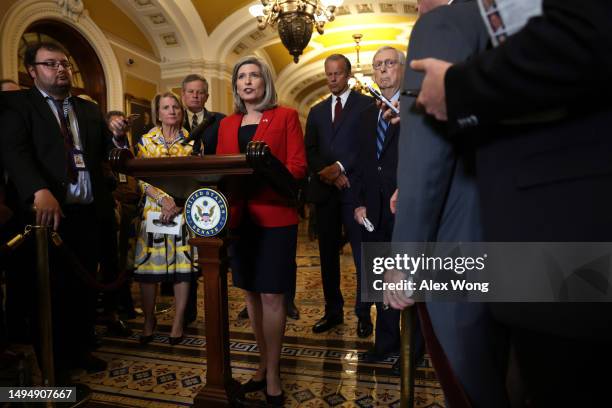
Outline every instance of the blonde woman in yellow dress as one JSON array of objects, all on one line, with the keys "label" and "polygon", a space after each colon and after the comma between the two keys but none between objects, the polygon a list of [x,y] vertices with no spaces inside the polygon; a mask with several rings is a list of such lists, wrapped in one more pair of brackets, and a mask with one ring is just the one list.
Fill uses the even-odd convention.
[{"label": "blonde woman in yellow dress", "polygon": [[[142,303],[145,319],[143,330],[140,339],[140,344],[147,344],[153,339],[156,323],[154,315],[156,287],[159,282],[173,282],[175,301],[175,314],[170,335],[170,345],[179,344],[183,337],[183,318],[193,272],[191,254],[188,242],[189,233],[181,217],[181,235],[169,235],[146,232],[146,217],[149,211],[161,212],[160,220],[164,223],[172,221],[182,210],[172,197],[157,187],[141,182],[140,184],[145,198],[136,245],[134,279],[140,283]],[[193,144],[186,130],[182,128],[183,118],[183,108],[179,98],[170,91],[156,96],[152,105],[152,109],[157,125],[143,136],[138,146],[137,158],[177,157],[191,155]]]}]

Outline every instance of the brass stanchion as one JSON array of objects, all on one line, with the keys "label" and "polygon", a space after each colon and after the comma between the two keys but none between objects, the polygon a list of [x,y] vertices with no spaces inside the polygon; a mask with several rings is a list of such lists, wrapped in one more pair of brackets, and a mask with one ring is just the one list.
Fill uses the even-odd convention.
[{"label": "brass stanchion", "polygon": [[55,381],[53,351],[51,300],[50,288],[51,288],[49,267],[48,244],[48,227],[44,226],[34,226],[35,232],[37,262],[39,320],[41,335],[41,366],[44,386],[55,386]]},{"label": "brass stanchion", "polygon": [[416,372],[414,351],[415,341],[416,319],[416,305],[404,309],[401,313],[401,339],[400,358],[401,370],[400,383],[401,387],[400,394],[400,404],[401,408],[414,408],[414,395],[415,373]]},{"label": "brass stanchion", "polygon": [[[49,227],[43,226],[34,226],[35,234],[37,261],[38,289],[39,309],[39,319],[41,339],[41,366],[43,381],[43,386],[52,387],[56,385],[55,380],[53,344],[52,310],[51,293],[51,284],[49,263],[48,242]],[[51,408],[73,408],[82,406],[90,400],[91,396],[91,390],[86,386],[79,384],[76,388],[75,396],[76,402],[56,402],[48,401],[44,404]],[[52,240],[57,247],[63,243],[60,237],[56,232],[52,232]]]}]

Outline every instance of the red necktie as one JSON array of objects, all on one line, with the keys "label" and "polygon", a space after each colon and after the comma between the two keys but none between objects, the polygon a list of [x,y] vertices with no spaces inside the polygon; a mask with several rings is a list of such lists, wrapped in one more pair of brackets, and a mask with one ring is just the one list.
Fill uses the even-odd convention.
[{"label": "red necktie", "polygon": [[73,157],[74,143],[73,138],[66,116],[63,105],[63,101],[50,98],[54,103],[57,110],[60,123],[61,132],[64,140],[65,155],[68,180],[74,185],[78,179]]},{"label": "red necktie", "polygon": [[340,117],[342,113],[342,105],[341,98],[339,97],[337,97],[336,103],[334,109],[334,118],[333,123],[334,125],[339,122]]}]

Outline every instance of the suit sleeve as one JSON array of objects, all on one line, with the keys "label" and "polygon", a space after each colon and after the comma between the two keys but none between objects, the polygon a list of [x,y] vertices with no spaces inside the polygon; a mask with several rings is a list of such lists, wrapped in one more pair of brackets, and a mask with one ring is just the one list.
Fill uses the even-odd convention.
[{"label": "suit sleeve", "polygon": [[[399,192],[393,239],[398,242],[416,242],[435,241],[442,212],[452,178],[455,161],[452,144],[446,137],[446,126],[417,110],[414,96],[402,96],[400,104],[401,108],[401,125],[398,149],[398,171],[397,176]],[[456,27],[447,13],[438,13],[434,10],[421,18],[413,28],[407,64],[412,60],[430,57],[437,58],[453,62],[465,60],[474,50],[472,43]],[[407,88],[420,88],[423,75],[406,68],[404,83]]]},{"label": "suit sleeve", "polygon": [[531,19],[522,30],[498,47],[483,53],[473,60],[451,67],[447,72],[445,83],[449,124],[455,127],[459,119],[473,115],[482,123],[492,123],[547,109],[572,107],[571,105],[589,103],[594,98],[609,97],[612,79],[612,31],[608,28],[612,17],[612,3],[607,0],[595,0],[587,2],[580,2],[573,0],[543,0],[543,16]]},{"label": "suit sleeve", "polygon": [[290,110],[287,119],[287,159],[285,164],[287,168],[296,180],[300,180],[306,176],[306,156],[303,135],[297,111]]},{"label": "suit sleeve", "polygon": [[50,188],[41,173],[35,157],[33,142],[28,135],[29,128],[23,115],[15,109],[4,109],[0,115],[0,121],[3,125],[2,144],[2,152],[5,169],[9,177],[14,183],[18,191],[21,198],[28,202],[33,201],[33,196],[35,192],[41,189]]},{"label": "suit sleeve", "polygon": [[315,122],[313,109],[311,109],[308,115],[306,126],[306,132],[304,140],[305,147],[308,166],[310,173],[316,174],[330,163],[324,159],[324,158],[321,154],[319,146],[320,140],[319,132]]},{"label": "suit sleeve", "polygon": [[[358,99],[356,104],[349,114],[352,115],[357,115],[357,119],[352,124],[349,134],[352,135],[359,134],[360,131],[359,127],[361,122],[361,118],[366,112],[370,106],[373,99],[369,97],[361,95],[355,95]],[[354,172],[357,165],[357,161],[359,154],[359,147],[354,147],[354,140],[350,142],[352,147],[338,160],[341,162],[345,172],[350,175]]]},{"label": "suit sleeve", "polygon": [[348,191],[351,196],[351,199],[355,208],[366,205],[364,200],[366,187],[364,179],[364,169],[365,163],[372,160],[372,158],[368,158],[365,152],[365,135],[363,130],[368,128],[365,123],[365,118],[369,118],[369,115],[363,115],[359,122],[360,124],[360,130],[358,134],[359,151],[357,157],[357,162],[349,176],[351,185]]}]

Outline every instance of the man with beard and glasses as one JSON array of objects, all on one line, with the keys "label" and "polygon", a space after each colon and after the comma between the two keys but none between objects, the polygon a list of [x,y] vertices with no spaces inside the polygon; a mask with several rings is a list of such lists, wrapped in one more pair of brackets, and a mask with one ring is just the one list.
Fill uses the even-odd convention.
[{"label": "man with beard and glasses", "polygon": [[[109,130],[97,105],[71,95],[72,79],[71,64],[64,49],[56,43],[40,42],[29,46],[25,52],[24,64],[34,83],[31,89],[2,94],[0,117],[4,130],[1,141],[3,162],[10,181],[17,190],[22,216],[28,223],[48,226],[58,232],[68,250],[75,256],[86,271],[93,275],[99,264],[104,268],[115,268],[117,251],[113,217],[113,200],[102,171],[102,164],[112,146]],[[70,383],[69,371],[74,368],[83,368],[90,372],[104,371],[108,363],[91,355],[94,321],[95,291],[84,283],[85,279],[64,261],[54,246],[50,246],[49,258],[51,282],[54,357],[57,384]],[[36,302],[36,284],[33,261],[36,257],[33,243],[31,239],[23,249],[25,253],[21,274],[27,274],[31,283],[25,290],[30,291],[29,298]],[[125,125],[119,120],[109,123],[113,132],[119,132]],[[42,335],[35,332],[32,336],[35,346]]]}]

